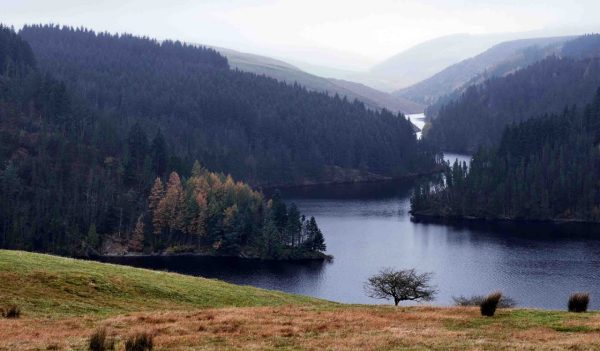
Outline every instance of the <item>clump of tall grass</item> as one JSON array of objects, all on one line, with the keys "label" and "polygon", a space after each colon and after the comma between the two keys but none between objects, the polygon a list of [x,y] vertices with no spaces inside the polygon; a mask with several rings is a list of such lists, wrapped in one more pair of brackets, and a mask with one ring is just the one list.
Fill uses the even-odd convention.
[{"label": "clump of tall grass", "polygon": [[89,343],[89,349],[92,351],[99,351],[114,350],[114,340],[107,338],[107,333],[106,328],[99,328],[91,335]]},{"label": "clump of tall grass", "polygon": [[21,312],[21,310],[19,306],[15,305],[11,305],[5,309],[0,308],[0,312],[1,316],[5,318],[12,319],[20,318]]},{"label": "clump of tall grass", "polygon": [[490,294],[484,298],[480,305],[480,310],[482,315],[490,317],[494,315],[500,301],[502,297],[502,293],[498,291]]},{"label": "clump of tall grass", "polygon": [[589,293],[573,293],[570,297],[568,303],[568,310],[571,312],[586,312],[589,304],[590,297]]},{"label": "clump of tall grass", "polygon": [[153,348],[153,335],[143,332],[135,335],[131,336],[126,340],[125,345],[125,351],[151,351]]},{"label": "clump of tall grass", "polygon": [[[465,307],[474,306],[480,306],[486,297],[482,295],[474,295],[469,297],[460,295],[462,296],[452,297],[456,306],[461,306]],[[510,297],[503,295],[498,303],[497,308],[512,308],[517,305],[516,301]]]}]

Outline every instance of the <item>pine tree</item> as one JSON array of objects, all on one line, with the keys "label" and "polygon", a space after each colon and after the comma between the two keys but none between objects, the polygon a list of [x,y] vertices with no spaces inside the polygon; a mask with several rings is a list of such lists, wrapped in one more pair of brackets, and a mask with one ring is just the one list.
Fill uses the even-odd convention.
[{"label": "pine tree", "polygon": [[161,233],[162,229],[165,225],[164,214],[161,210],[160,204],[164,196],[164,187],[161,179],[157,177],[151,190],[148,201],[148,205],[149,209],[152,214],[153,233],[158,237]]},{"label": "pine tree", "polygon": [[168,161],[168,156],[167,151],[166,142],[160,129],[159,129],[152,142],[151,149],[151,154],[152,168],[156,176],[162,176],[166,173],[167,169]]},{"label": "pine tree", "polygon": [[225,209],[224,213],[222,227],[223,225],[223,236],[222,245],[221,249],[231,252],[235,252],[239,251],[240,245],[240,241],[242,228],[241,219],[239,215],[238,206],[235,204]]},{"label": "pine tree", "polygon": [[300,212],[295,204],[291,204],[287,212],[287,223],[285,232],[286,234],[286,239],[287,243],[293,247],[297,246],[300,240],[300,236],[302,228],[302,224],[300,216]]},{"label": "pine tree", "polygon": [[305,249],[311,251],[326,251],[326,246],[323,235],[316,222],[315,218],[311,217],[306,225],[307,238],[304,244]]},{"label": "pine tree", "polygon": [[96,229],[96,226],[93,222],[89,227],[86,238],[86,241],[89,246],[95,249],[97,249],[100,243],[100,239]]},{"label": "pine tree", "polygon": [[281,194],[279,190],[276,190],[272,198],[271,206],[271,210],[273,221],[277,228],[280,232],[284,230],[287,223],[287,208],[284,201],[281,198]]},{"label": "pine tree", "polygon": [[146,134],[139,123],[140,122],[136,122],[131,128],[128,134],[127,143],[128,141],[129,161],[133,164],[136,171],[139,171],[142,167],[148,151],[148,142]]}]

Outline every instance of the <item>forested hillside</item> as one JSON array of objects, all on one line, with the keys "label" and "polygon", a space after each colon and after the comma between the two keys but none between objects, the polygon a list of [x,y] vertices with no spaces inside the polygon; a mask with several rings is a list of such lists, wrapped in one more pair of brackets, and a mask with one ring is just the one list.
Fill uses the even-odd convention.
[{"label": "forested hillside", "polygon": [[495,148],[481,150],[474,155],[470,167],[456,163],[452,167],[448,167],[443,184],[432,189],[428,184],[419,188],[412,199],[412,213],[446,217],[473,217],[482,218],[550,220],[555,219],[593,221],[600,221],[600,88],[593,102],[583,109],[567,109],[562,113],[529,120],[505,129],[499,145]]},{"label": "forested hillside", "polygon": [[565,106],[577,105],[582,106],[591,100],[596,89],[600,84],[600,59],[597,55],[599,35],[581,37],[565,43],[559,56],[551,56],[505,77],[488,79],[482,84],[470,86],[457,100],[449,102],[441,107],[437,117],[433,121],[426,137],[430,142],[445,150],[465,152],[473,152],[480,146],[490,146],[498,142],[505,126],[548,113],[557,113],[563,110]]},{"label": "forested hillside", "polygon": [[[118,107],[102,109],[106,102],[100,90],[83,90],[96,92],[96,106],[90,107],[89,100],[72,93],[73,89],[48,74],[40,73],[30,46],[10,29],[0,26],[0,248],[23,249],[54,252],[64,254],[88,254],[107,253],[180,251],[271,258],[323,257],[324,239],[314,219],[303,218],[294,206],[287,207],[276,195],[272,201],[226,175],[210,172],[196,163],[194,167],[174,153],[175,146],[168,145],[159,128],[149,137],[141,119],[126,129],[127,115],[119,112]],[[226,67],[226,61],[212,50],[184,51],[189,59],[201,66],[219,69]],[[131,50],[148,53],[161,47],[134,45],[142,42],[133,40]],[[114,66],[105,66],[107,81],[124,79],[111,73]],[[139,114],[146,113],[147,105],[128,106]],[[176,113],[177,102],[172,101],[171,110],[163,110],[168,116]],[[188,167],[187,176],[180,176],[177,171]],[[140,95],[152,94],[150,90],[140,90]],[[174,43],[166,43],[167,47],[181,47]],[[164,95],[156,94],[154,100],[161,100]],[[127,92],[121,91],[116,95],[127,96]],[[182,139],[183,145],[191,141]]]},{"label": "forested hillside", "polygon": [[[300,86],[290,86],[272,79],[249,73],[228,70],[227,60],[213,50],[185,45],[177,42],[160,42],[126,35],[119,36],[85,30],[50,26],[26,26],[20,33],[31,45],[42,70],[66,82],[75,95],[83,97],[101,116],[110,132],[104,134],[106,143],[113,143],[109,138],[123,139],[133,125],[138,124],[150,135],[162,134],[171,156],[170,167],[185,175],[196,158],[210,170],[228,173],[253,184],[294,184],[318,181],[353,180],[342,175],[359,171],[364,177],[373,173],[398,176],[430,169],[434,159],[418,145],[411,125],[404,116],[367,110],[363,104],[308,91]],[[331,174],[337,174],[339,178],[333,180]]]}]

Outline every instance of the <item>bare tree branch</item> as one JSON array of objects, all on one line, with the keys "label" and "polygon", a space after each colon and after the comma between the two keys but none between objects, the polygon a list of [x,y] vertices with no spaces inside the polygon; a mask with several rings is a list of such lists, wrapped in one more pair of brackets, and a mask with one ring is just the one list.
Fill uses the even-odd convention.
[{"label": "bare tree branch", "polygon": [[366,292],[369,297],[380,299],[393,299],[396,306],[401,301],[432,301],[437,291],[429,284],[433,273],[417,273],[414,269],[402,270],[395,270],[391,268],[384,268],[377,274],[368,279],[364,287]]}]

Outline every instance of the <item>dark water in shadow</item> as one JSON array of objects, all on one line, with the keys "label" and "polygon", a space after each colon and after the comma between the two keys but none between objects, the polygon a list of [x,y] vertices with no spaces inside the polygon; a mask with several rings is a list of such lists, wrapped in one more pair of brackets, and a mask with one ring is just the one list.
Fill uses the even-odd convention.
[{"label": "dark water in shadow", "polygon": [[363,292],[363,282],[382,267],[413,268],[434,272],[434,284],[440,289],[434,304],[452,304],[452,296],[482,294],[499,289],[514,298],[522,306],[564,309],[569,293],[576,291],[589,291],[592,295],[591,307],[600,308],[600,234],[597,227],[584,226],[576,228],[523,224],[516,225],[415,223],[409,216],[409,199],[413,184],[409,182],[388,182],[373,184],[322,186],[281,190],[283,195],[289,202],[295,202],[303,213],[315,217],[326,236],[329,253],[335,256],[333,263],[317,263],[263,262],[226,258],[186,257],[126,258],[112,260],[117,262],[220,279],[231,282],[309,295],[336,301],[355,303],[377,303],[382,301],[370,299]]}]

